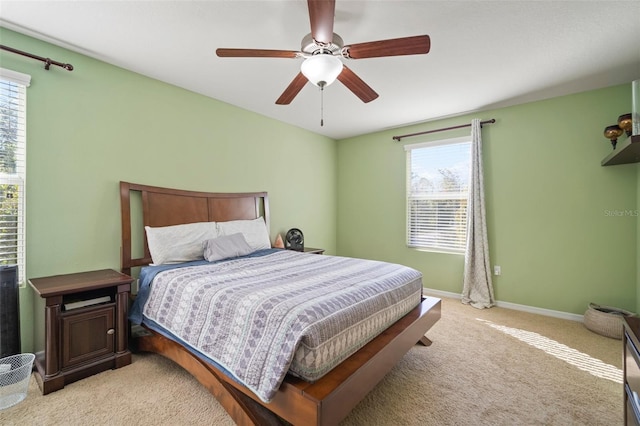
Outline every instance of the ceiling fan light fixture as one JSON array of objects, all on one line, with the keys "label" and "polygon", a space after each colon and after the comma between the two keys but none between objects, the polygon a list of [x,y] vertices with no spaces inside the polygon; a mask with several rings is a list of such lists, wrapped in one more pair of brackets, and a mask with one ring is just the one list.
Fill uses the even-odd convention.
[{"label": "ceiling fan light fixture", "polygon": [[324,87],[333,83],[342,71],[343,65],[340,59],[330,54],[318,54],[305,59],[301,66],[301,72],[311,83],[319,87]]}]

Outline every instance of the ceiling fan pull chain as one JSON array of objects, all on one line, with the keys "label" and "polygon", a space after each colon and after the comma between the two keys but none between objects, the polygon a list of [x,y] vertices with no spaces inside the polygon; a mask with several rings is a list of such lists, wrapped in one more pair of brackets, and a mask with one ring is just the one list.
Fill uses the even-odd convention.
[{"label": "ceiling fan pull chain", "polygon": [[320,123],[321,127],[323,127],[323,123],[324,109],[323,101],[324,85],[322,85],[321,84],[320,89],[321,96],[320,101],[321,118]]}]

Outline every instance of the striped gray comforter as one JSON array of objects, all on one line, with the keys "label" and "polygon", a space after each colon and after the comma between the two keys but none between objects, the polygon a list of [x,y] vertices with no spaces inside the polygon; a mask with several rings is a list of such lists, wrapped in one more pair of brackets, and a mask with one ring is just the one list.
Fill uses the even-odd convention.
[{"label": "striped gray comforter", "polygon": [[408,312],[420,302],[422,287],[421,274],[414,269],[391,263],[280,250],[262,257],[239,258],[219,263],[172,269],[160,273],[154,278],[150,295],[144,308],[144,315],[218,363],[265,402],[272,400],[288,371],[311,381],[320,377]]}]

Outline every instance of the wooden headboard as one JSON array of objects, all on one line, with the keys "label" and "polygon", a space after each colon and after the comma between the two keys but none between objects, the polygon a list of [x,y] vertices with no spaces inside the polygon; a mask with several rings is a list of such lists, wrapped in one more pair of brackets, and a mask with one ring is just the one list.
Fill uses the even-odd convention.
[{"label": "wooden headboard", "polygon": [[[198,222],[239,220],[244,219],[253,219],[263,216],[269,231],[269,207],[267,192],[243,193],[214,193],[172,189],[124,182],[120,182],[121,217],[122,231],[122,254],[121,271],[130,275],[132,267],[145,266],[152,262],[147,243],[144,226],[156,227]],[[144,255],[135,259],[132,255],[134,250],[132,246],[136,241],[142,242]]]}]

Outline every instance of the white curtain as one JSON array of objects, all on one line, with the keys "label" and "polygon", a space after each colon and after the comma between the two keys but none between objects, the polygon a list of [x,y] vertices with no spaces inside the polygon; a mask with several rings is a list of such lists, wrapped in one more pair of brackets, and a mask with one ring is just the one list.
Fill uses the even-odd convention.
[{"label": "white curtain", "polygon": [[471,180],[469,190],[467,214],[467,236],[465,256],[462,302],[480,309],[489,308],[495,305],[488,245],[483,182],[482,147],[480,119],[472,119]]}]

